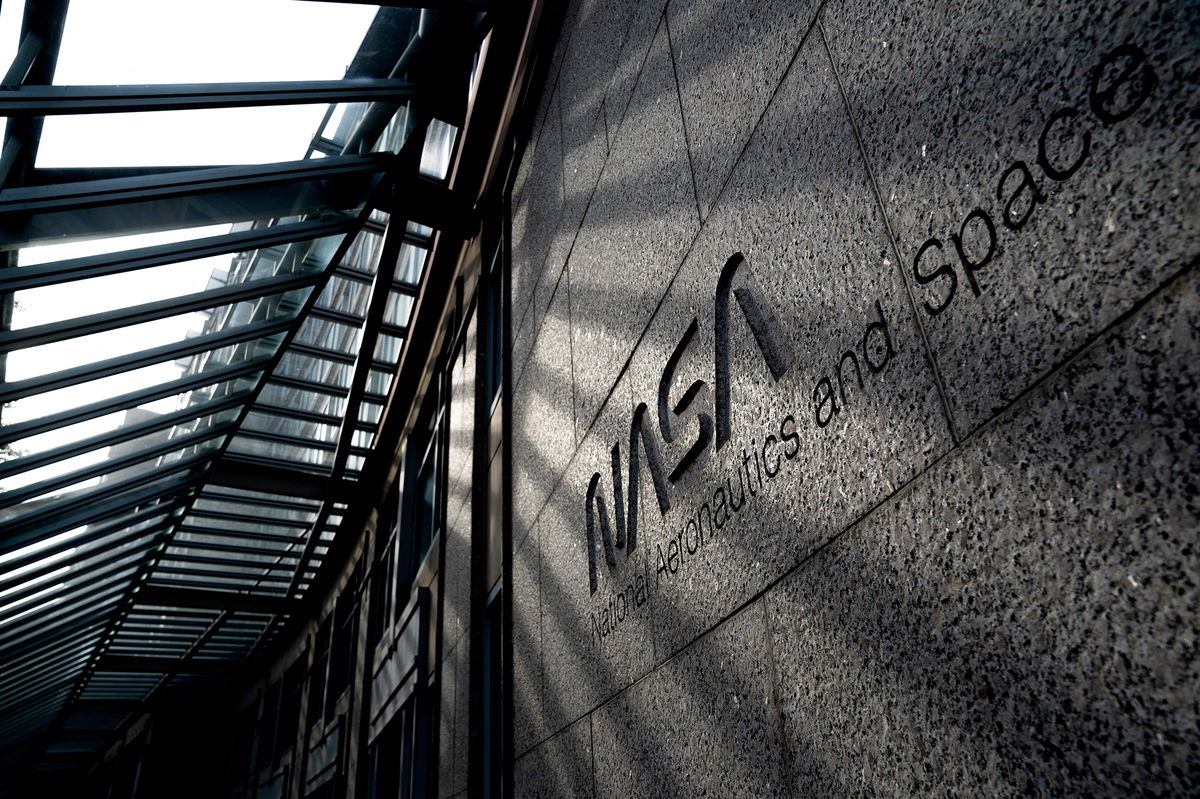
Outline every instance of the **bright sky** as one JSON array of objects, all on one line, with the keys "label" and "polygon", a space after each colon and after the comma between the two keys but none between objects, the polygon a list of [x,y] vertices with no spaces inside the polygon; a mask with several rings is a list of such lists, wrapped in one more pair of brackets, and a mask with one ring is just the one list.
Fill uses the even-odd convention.
[{"label": "bright sky", "polygon": [[[71,0],[55,81],[58,85],[96,85],[336,79],[342,78],[377,10],[374,6],[279,0]],[[302,158],[327,106],[307,106],[50,117],[46,120],[37,162],[38,167],[230,164],[268,163]],[[224,256],[17,293],[13,328],[22,328],[201,291],[214,271],[228,265],[230,256]],[[7,379],[19,380],[179,340],[203,325],[204,314],[188,314],[80,339],[10,353]],[[174,379],[182,372],[176,364],[163,364],[16,402],[3,410],[3,423],[14,423]],[[27,248],[20,253],[21,266],[223,233],[228,225],[87,242],[80,241]],[[125,414],[117,413],[13,444],[19,451],[36,452],[116,428]],[[0,481],[0,490],[12,489],[105,459],[107,450],[98,451]],[[0,68],[6,69],[17,49],[21,4],[6,1],[0,7]],[[172,410],[187,399],[181,396],[145,406],[159,413]]]}]

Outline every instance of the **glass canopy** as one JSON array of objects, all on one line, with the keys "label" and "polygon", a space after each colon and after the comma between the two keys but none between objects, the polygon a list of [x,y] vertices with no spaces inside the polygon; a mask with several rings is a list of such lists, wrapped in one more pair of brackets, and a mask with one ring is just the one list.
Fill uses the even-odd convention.
[{"label": "glass canopy", "polygon": [[[335,543],[351,492],[376,441],[439,228],[422,193],[443,190],[453,166],[469,83],[482,14],[435,15],[416,9],[287,0],[184,3],[53,1],[2,5],[0,59],[10,66],[0,91],[5,126],[0,173],[0,760],[33,754],[42,769],[71,768],[87,760],[140,704],[173,687],[222,675],[267,644],[295,614]],[[446,97],[447,75],[460,75],[459,96]]]}]

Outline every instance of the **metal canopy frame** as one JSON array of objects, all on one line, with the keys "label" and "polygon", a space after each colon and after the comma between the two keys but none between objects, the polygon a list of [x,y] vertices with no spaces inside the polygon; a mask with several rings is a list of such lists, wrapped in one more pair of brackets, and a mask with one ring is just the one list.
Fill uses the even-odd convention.
[{"label": "metal canopy frame", "polygon": [[[53,81],[68,0],[27,3],[18,53],[0,85],[0,114],[9,118],[0,154],[0,442],[8,454],[0,463],[0,761],[56,771],[83,767],[130,714],[192,680],[226,678],[301,613],[351,504],[362,496],[362,466],[377,444],[383,407],[397,392],[396,373],[409,336],[409,317],[426,290],[448,291],[445,280],[429,280],[426,265],[440,235],[470,228],[472,201],[421,171],[431,120],[461,127],[469,89],[465,80],[449,96],[446,76],[469,76],[490,19],[490,3],[431,3],[443,17],[404,3],[383,2],[361,50],[343,80],[142,86],[60,86]],[[261,165],[37,168],[38,145],[45,116],[263,106],[301,103],[364,104],[361,114],[333,132],[316,131],[306,159]],[[17,295],[196,261],[227,256],[230,265],[201,290],[26,326],[14,326]],[[136,351],[89,353],[86,363],[10,378],[9,356],[205,311],[203,329],[173,342],[147,338]],[[40,244],[214,225],[230,224],[228,233],[20,266],[21,249]],[[175,375],[108,392],[99,383],[173,365]],[[60,399],[42,411],[28,409],[52,393]]]}]

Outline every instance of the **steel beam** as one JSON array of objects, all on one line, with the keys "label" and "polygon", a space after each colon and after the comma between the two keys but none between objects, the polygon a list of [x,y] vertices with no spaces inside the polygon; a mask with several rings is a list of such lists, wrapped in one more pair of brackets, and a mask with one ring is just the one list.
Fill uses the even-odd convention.
[{"label": "steel beam", "polygon": [[[60,461],[91,451],[127,442],[148,434],[170,429],[180,423],[215,414],[242,406],[251,395],[251,391],[242,391],[210,402],[189,406],[174,412],[160,415],[141,423],[119,427],[111,431],[8,461],[0,465],[0,478],[22,473],[41,466]],[[151,456],[151,450],[147,449],[144,453],[133,453],[139,461]],[[184,439],[174,439],[175,446],[170,447],[168,451],[179,449]],[[0,507],[13,503],[4,502],[5,494],[0,496]]]},{"label": "steel beam", "polygon": [[25,422],[0,427],[0,445],[5,444],[48,431],[91,419],[206,386],[250,376],[262,372],[269,359],[258,359],[184,377],[146,389],[95,402],[65,411],[41,417]]},{"label": "steel beam", "polygon": [[304,529],[309,525],[307,521],[279,519],[246,513],[239,513],[227,511],[219,511],[193,507],[189,513],[189,519],[198,518],[205,518],[267,526],[297,529]]},{"label": "steel beam", "polygon": [[191,110],[208,108],[366,102],[401,102],[415,96],[417,90],[409,81],[393,79],[351,78],[342,80],[155,85],[85,86],[23,85],[18,88],[0,90],[0,116],[10,117]]},{"label": "steel beam", "polygon": [[208,477],[207,484],[310,499],[344,501],[351,495],[353,487],[344,481],[335,481],[326,476],[290,469],[238,462],[237,456],[227,455],[215,466]]},{"label": "steel beam", "polygon": [[254,323],[204,335],[130,354],[116,357],[20,381],[12,381],[0,387],[0,402],[4,403],[155,364],[178,359],[210,350],[269,336],[286,330],[293,325],[293,319],[281,319]]},{"label": "steel beam", "polygon": [[187,476],[164,485],[158,483],[165,477],[198,467],[212,459],[216,453],[206,453],[200,456],[174,463],[135,478],[64,498],[44,508],[29,513],[7,523],[0,537],[0,551],[12,550],[76,527],[102,522],[127,510],[166,499],[175,505],[175,494],[193,486],[194,478]]},{"label": "steel beam", "polygon": [[370,154],[258,165],[205,168],[155,175],[7,189],[0,192],[0,249],[18,248],[32,242],[83,236],[96,237],[159,230],[359,208],[395,159],[391,154]]},{"label": "steel beam", "polygon": [[177,658],[107,654],[99,658],[94,671],[101,672],[141,673],[161,674],[171,672],[188,674],[227,675],[234,671],[238,664],[228,661],[198,660],[194,658],[185,661]]},{"label": "steel beam", "polygon": [[[63,542],[53,550],[42,549],[5,562],[5,569],[15,570],[29,566],[67,549],[76,549],[84,553],[78,557],[86,557],[91,554],[95,554],[95,550],[86,548],[88,544],[95,542],[152,518],[165,514],[169,516],[179,503],[168,503],[144,508],[102,526],[89,525],[86,531]],[[142,534],[155,531],[161,527],[176,522],[176,518],[166,518],[160,524],[152,525],[137,534]]]},{"label": "steel beam", "polygon": [[[258,402],[250,409],[254,412],[278,416],[319,424],[338,425],[342,423],[342,416],[327,414],[295,408],[273,405],[268,403]],[[378,424],[359,420],[356,423],[359,430],[374,432]],[[4,430],[0,428],[0,434]],[[2,437],[0,443],[3,443]]]},{"label": "steel beam", "polygon": [[[93,478],[111,473],[217,438],[232,434],[236,429],[236,424],[231,421],[216,427],[190,434],[184,437],[169,439],[164,443],[144,451],[136,452],[121,458],[108,460],[95,465],[74,471],[0,494],[0,508],[11,507],[32,498]],[[146,474],[161,475],[160,467],[147,467]]]},{"label": "steel beam", "polygon": [[285,274],[207,290],[182,296],[21,329],[0,332],[0,350],[11,351],[38,346],[102,332],[238,302],[268,297],[303,288],[310,288],[322,276],[317,272],[297,275]]},{"label": "steel beam", "polygon": [[87,279],[215,256],[317,239],[349,232],[356,223],[352,217],[338,214],[333,218],[260,228],[168,244],[28,266],[0,271],[0,291],[17,291],[76,280]]},{"label": "steel beam", "polygon": [[134,606],[152,606],[178,608],[189,608],[261,613],[275,615],[294,612],[300,607],[298,602],[278,597],[203,589],[187,589],[159,586],[151,582],[140,587],[134,594]]},{"label": "steel beam", "polygon": [[[155,541],[150,541],[135,549],[113,553],[90,566],[85,576],[75,575],[74,581],[66,583],[60,596],[65,596],[67,592],[77,592],[101,583],[107,578],[125,571],[136,569],[136,562],[121,563],[131,557],[139,558],[155,545]],[[47,588],[47,585],[33,585],[18,589],[4,600],[14,602],[30,597]],[[16,614],[23,611],[15,610]]]}]

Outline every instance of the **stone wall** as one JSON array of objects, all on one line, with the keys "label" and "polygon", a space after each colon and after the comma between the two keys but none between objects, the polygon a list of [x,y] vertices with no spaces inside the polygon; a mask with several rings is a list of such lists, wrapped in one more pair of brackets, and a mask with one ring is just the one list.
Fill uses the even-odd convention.
[{"label": "stone wall", "polygon": [[516,787],[519,796],[1010,796],[1188,795],[1200,784],[1196,650],[1200,305],[1198,294],[1200,13],[1194,3],[964,2],[578,0],[569,6],[513,194],[513,492]]}]

